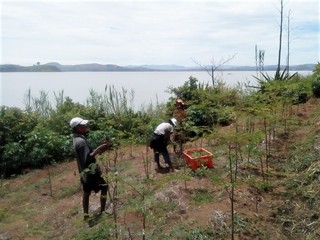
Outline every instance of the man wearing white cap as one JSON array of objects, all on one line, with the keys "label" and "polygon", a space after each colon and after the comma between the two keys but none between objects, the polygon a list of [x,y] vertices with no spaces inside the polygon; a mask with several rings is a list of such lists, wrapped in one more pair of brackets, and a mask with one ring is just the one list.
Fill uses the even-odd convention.
[{"label": "man wearing white cap", "polygon": [[156,162],[158,169],[159,170],[164,169],[163,168],[160,163],[160,155],[161,153],[167,165],[168,163],[168,165],[172,172],[174,172],[174,168],[167,149],[167,146],[173,133],[174,128],[177,124],[177,120],[175,118],[171,118],[168,122],[165,122],[158,125],[154,131],[153,136],[153,137],[150,143],[150,147],[154,150],[154,161]]},{"label": "man wearing white cap", "polygon": [[[93,149],[88,145],[86,137],[88,131],[87,126],[88,120],[83,119],[79,117],[74,117],[70,122],[70,126],[73,131],[73,147],[76,157],[79,172],[81,177],[81,181],[83,188],[83,197],[82,202],[84,214],[84,218],[86,219],[90,216],[88,215],[89,209],[89,199],[91,191],[97,192],[101,191],[100,200],[101,208],[100,213],[102,213],[105,209],[107,197],[107,193],[108,187],[105,181],[101,175],[101,171],[99,167],[96,163],[95,156],[102,153],[107,150],[110,145],[106,142],[95,149]],[[95,170],[93,175],[84,175],[89,172],[88,169],[92,170],[94,166]]]}]

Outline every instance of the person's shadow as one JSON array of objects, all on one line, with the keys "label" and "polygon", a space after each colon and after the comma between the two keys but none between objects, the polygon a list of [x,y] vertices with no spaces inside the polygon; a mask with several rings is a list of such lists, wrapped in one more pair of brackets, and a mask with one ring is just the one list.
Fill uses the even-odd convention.
[{"label": "person's shadow", "polygon": [[95,215],[91,217],[87,219],[86,218],[86,222],[89,227],[93,227],[98,224],[101,216],[99,215]]}]

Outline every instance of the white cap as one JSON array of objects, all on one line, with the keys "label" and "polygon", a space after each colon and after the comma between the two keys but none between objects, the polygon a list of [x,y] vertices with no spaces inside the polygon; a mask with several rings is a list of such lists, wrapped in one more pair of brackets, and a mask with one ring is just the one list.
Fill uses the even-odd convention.
[{"label": "white cap", "polygon": [[73,118],[70,122],[71,129],[72,128],[73,128],[81,124],[82,125],[86,125],[88,122],[88,120],[85,120],[79,117],[77,117]]},{"label": "white cap", "polygon": [[178,122],[175,118],[171,118],[170,120],[172,124],[176,127]]}]

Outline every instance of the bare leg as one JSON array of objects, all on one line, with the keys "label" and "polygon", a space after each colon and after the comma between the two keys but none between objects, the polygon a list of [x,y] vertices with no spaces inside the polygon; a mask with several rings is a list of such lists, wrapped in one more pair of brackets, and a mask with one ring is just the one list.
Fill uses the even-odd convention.
[{"label": "bare leg", "polygon": [[83,209],[85,217],[85,219],[88,218],[89,206],[89,201],[90,193],[86,192],[83,192],[83,197],[82,201]]},{"label": "bare leg", "polygon": [[104,210],[105,211],[107,196],[107,189],[102,189],[101,191],[100,200],[101,208],[100,212],[101,214]]}]

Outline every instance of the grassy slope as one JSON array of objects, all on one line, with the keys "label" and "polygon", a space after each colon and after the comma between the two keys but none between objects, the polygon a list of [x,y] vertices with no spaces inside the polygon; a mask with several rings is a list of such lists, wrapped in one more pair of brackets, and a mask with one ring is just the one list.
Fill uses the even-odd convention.
[{"label": "grassy slope", "polygon": [[[151,152],[146,158],[144,146],[136,146],[133,153],[128,149],[122,149],[117,158],[119,162],[117,168],[121,178],[118,187],[118,202],[122,204],[118,211],[116,226],[113,216],[103,216],[90,226],[82,221],[81,206],[81,191],[75,162],[73,161],[42,170],[35,170],[8,180],[1,180],[0,197],[0,239],[103,239],[108,232],[114,232],[111,239],[115,239],[115,225],[119,231],[119,239],[129,238],[142,240],[143,216],[147,217],[145,235],[151,239],[192,239],[196,237],[204,239],[223,239],[230,238],[230,211],[228,165],[225,148],[218,139],[203,139],[196,142],[188,143],[185,148],[202,146],[214,153],[215,169],[199,171],[195,174],[189,174],[190,170],[182,168],[176,173],[156,173],[153,165],[149,172],[151,180],[146,181],[143,159],[151,158]],[[245,160],[239,166],[238,183],[235,188],[236,239],[307,239],[319,239],[320,235],[320,173],[320,163],[318,159],[320,147],[319,128],[320,101],[313,99],[307,103],[293,108],[295,118],[289,126],[289,134],[278,136],[272,143],[268,180],[264,182],[259,162],[247,165]],[[96,212],[99,206],[99,196],[92,194],[89,211]],[[112,162],[115,158],[112,152],[99,159],[107,159]],[[220,129],[224,131],[232,130],[231,126]],[[52,190],[49,183],[49,174],[51,176]],[[110,179],[114,183],[113,173]],[[188,173],[186,178],[184,172]]]}]

